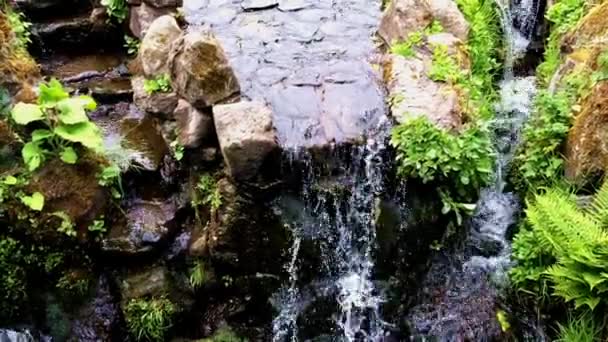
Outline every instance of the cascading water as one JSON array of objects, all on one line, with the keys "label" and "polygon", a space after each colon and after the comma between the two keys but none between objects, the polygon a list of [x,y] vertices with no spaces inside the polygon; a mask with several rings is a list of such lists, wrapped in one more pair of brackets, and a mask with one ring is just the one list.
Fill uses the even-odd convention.
[{"label": "cascading water", "polygon": [[[515,77],[514,66],[517,60],[525,55],[535,24],[538,8],[534,1],[523,0],[510,5],[502,0],[496,0],[501,13],[501,22],[505,36],[506,48],[503,79],[500,84],[500,102],[496,104],[496,115],[491,124],[495,135],[496,162],[493,186],[482,191],[475,213],[469,223],[469,233],[464,242],[447,255],[447,262],[433,264],[425,282],[425,289],[422,293],[422,302],[411,310],[409,317],[415,336],[432,336],[442,341],[459,341],[464,338],[477,341],[488,340],[492,336],[500,335],[500,328],[496,324],[495,313],[499,290],[506,282],[506,271],[510,265],[511,246],[508,240],[508,231],[517,221],[520,210],[519,202],[515,195],[505,191],[506,179],[505,175],[511,162],[520,137],[521,130],[530,113],[535,92],[535,79],[531,77]],[[440,300],[436,299],[437,293],[443,293]]]},{"label": "cascading water", "polygon": [[318,244],[323,258],[321,267],[311,286],[317,294],[332,298],[336,305],[335,323],[336,327],[334,335],[344,341],[382,341],[386,324],[380,317],[380,306],[385,299],[376,288],[372,279],[374,266],[373,256],[376,246],[376,235],[374,217],[376,199],[383,191],[384,153],[389,125],[388,118],[379,123],[377,131],[369,132],[366,144],[348,147],[346,152],[347,158],[335,157],[347,165],[341,165],[339,178],[334,185],[334,190],[320,189],[322,176],[316,173],[320,166],[315,164],[314,159],[308,152],[289,152],[303,167],[303,189],[298,196],[304,204],[304,210],[292,223],[293,245],[291,251],[291,263],[287,266],[291,281],[278,295],[276,300],[279,313],[273,323],[273,341],[298,341],[298,318],[315,297],[302,292],[298,287],[298,264],[302,241],[307,239]]}]

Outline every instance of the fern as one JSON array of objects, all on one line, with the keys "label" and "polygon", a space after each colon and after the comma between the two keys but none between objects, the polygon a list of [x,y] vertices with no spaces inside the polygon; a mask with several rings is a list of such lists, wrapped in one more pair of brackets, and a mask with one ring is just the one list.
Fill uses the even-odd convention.
[{"label": "fern", "polygon": [[511,272],[511,278],[515,285],[529,290],[530,284],[545,279],[552,284],[553,294],[568,302],[574,302],[575,307],[587,307],[593,310],[601,304],[608,304],[608,235],[605,222],[608,215],[608,182],[606,182],[596,196],[590,209],[584,210],[578,208],[573,196],[562,190],[550,189],[544,194],[537,196],[535,202],[530,204],[527,210],[527,219],[530,229],[524,229],[516,235],[513,246],[513,257],[518,264]]}]

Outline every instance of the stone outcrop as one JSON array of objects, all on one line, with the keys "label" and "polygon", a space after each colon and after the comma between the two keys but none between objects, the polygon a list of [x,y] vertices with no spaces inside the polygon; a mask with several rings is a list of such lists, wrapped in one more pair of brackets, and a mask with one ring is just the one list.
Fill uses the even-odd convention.
[{"label": "stone outcrop", "polygon": [[151,6],[144,2],[139,5],[130,7],[129,28],[132,34],[142,40],[151,24],[159,17],[173,13],[175,9],[170,7],[158,8]]},{"label": "stone outcrop", "polygon": [[150,78],[169,73],[169,54],[173,42],[179,37],[182,32],[173,16],[165,15],[155,20],[150,26],[141,43],[139,53],[139,57],[145,76]]},{"label": "stone outcrop", "polygon": [[181,98],[173,114],[177,124],[178,140],[181,145],[187,148],[195,148],[200,146],[203,141],[210,138],[214,131],[214,126],[211,114],[196,109],[186,101]]},{"label": "stone outcrop", "polygon": [[380,25],[378,34],[389,44],[407,39],[409,34],[423,29],[429,25],[435,20],[441,23],[445,31],[450,33],[461,40],[466,40],[468,35],[469,25],[453,0],[392,0],[385,12]]},{"label": "stone outcrop", "polygon": [[[567,179],[584,185],[590,180],[603,175],[608,167],[608,136],[605,132],[608,128],[608,80],[601,80],[595,82],[585,96],[573,108],[574,119],[573,125],[568,134],[565,151],[565,171]],[[568,75],[589,75],[595,72],[599,72],[602,67],[598,61],[598,56],[608,48],[608,23],[605,19],[608,14],[608,3],[603,3],[590,11],[581,21],[572,32],[568,33],[561,42],[562,49],[565,53],[561,64],[551,82],[551,86],[557,91],[562,88]]]},{"label": "stone outcrop", "polygon": [[262,167],[272,153],[277,151],[279,147],[277,141],[276,134],[272,122],[272,110],[262,102],[240,102],[234,104],[218,105],[213,108],[213,116],[220,147],[232,178],[239,181],[246,181],[251,180],[258,176]]},{"label": "stone outcrop", "polygon": [[186,34],[173,44],[170,60],[170,69],[172,84],[176,92],[195,107],[205,107],[225,102],[239,93],[240,89],[238,81],[228,61],[220,44],[210,32],[195,31]]},{"label": "stone outcrop", "polygon": [[[452,130],[458,129],[461,125],[462,117],[462,111],[460,107],[460,96],[454,88],[446,83],[433,81],[427,75],[429,64],[419,58],[407,58],[391,54],[388,69],[387,86],[391,99],[389,104],[392,114],[400,124],[414,117],[425,116],[432,122],[445,129]],[[425,61],[429,61],[430,55]]]},{"label": "stone outcrop", "polygon": [[395,54],[387,54],[385,62],[385,80],[389,96],[389,106],[393,117],[400,123],[419,116],[424,116],[439,127],[452,131],[456,131],[462,126],[464,106],[466,96],[450,83],[431,80],[429,73],[432,66],[433,54],[432,50],[438,46],[446,46],[449,55],[460,63],[461,68],[465,69],[469,67],[468,57],[462,51],[462,41],[451,33],[444,32],[425,37],[423,45],[415,48],[414,56],[406,57]]}]

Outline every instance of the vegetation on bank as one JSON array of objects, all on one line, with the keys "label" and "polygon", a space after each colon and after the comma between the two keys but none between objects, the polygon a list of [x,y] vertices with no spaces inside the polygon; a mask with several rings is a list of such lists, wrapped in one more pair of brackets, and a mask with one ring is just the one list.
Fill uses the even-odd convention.
[{"label": "vegetation on bank", "polygon": [[[442,45],[433,46],[432,64],[428,76],[432,80],[449,84],[467,99],[462,103],[464,124],[461,130],[455,134],[438,127],[423,117],[413,119],[399,125],[392,130],[391,144],[397,151],[398,174],[404,178],[414,178],[426,183],[442,184],[438,190],[444,205],[444,213],[453,212],[459,225],[462,221],[463,214],[471,213],[479,190],[491,183],[494,155],[488,122],[494,115],[493,104],[496,100],[495,83],[500,67],[498,54],[501,39],[497,9],[494,2],[481,0],[459,0],[458,5],[470,25],[469,39],[461,51],[470,58],[470,69],[463,68],[457,57],[450,54],[447,47]],[[415,56],[415,49],[424,43],[425,37],[444,30],[435,22],[427,28],[419,32],[412,33],[405,41],[392,46],[392,52],[408,58]]]}]

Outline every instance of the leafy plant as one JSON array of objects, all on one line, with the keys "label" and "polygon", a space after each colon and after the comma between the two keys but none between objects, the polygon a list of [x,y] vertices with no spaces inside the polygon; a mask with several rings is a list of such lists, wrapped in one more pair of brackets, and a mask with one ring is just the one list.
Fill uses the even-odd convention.
[{"label": "leafy plant", "polygon": [[203,285],[206,279],[206,273],[205,269],[204,264],[201,260],[197,260],[194,264],[190,270],[190,271],[189,281],[192,288],[196,289]]},{"label": "leafy plant", "polygon": [[137,38],[129,36],[130,35],[125,35],[124,38],[124,46],[127,50],[128,55],[135,55],[139,52],[140,42]]},{"label": "leafy plant", "polygon": [[572,115],[572,107],[579,97],[586,92],[590,80],[588,72],[580,71],[565,77],[565,86],[560,90],[554,93],[544,90],[539,91],[535,99],[533,116],[524,127],[523,136],[523,142],[515,158],[515,166],[517,170],[516,183],[521,191],[530,190],[534,191],[540,187],[549,185],[557,179],[561,179],[563,172],[563,160],[561,155],[562,145],[566,138],[571,125]]},{"label": "leafy plant", "polygon": [[455,83],[461,80],[464,76],[461,71],[459,66],[455,59],[449,55],[447,46],[443,45],[438,45],[434,47],[432,63],[428,77],[434,81],[437,81]]},{"label": "leafy plant", "polygon": [[14,42],[17,46],[19,48],[25,49],[30,42],[31,44],[31,34],[30,30],[32,24],[25,20],[24,14],[16,11],[7,5],[3,6],[0,3],[0,9],[4,9],[7,19],[12,31],[15,35],[16,40]]},{"label": "leafy plant", "polygon": [[58,155],[64,162],[72,164],[76,162],[78,156],[75,149],[80,146],[87,148],[95,152],[103,152],[103,140],[99,129],[87,116],[86,111],[96,109],[96,103],[91,97],[85,96],[70,97],[57,80],[53,79],[49,83],[40,85],[40,93],[37,104],[17,103],[11,111],[11,117],[16,124],[26,126],[32,123],[41,124],[46,128],[35,129],[31,134],[31,139],[22,147],[22,158],[29,171],[33,171],[38,168],[48,155]]},{"label": "leafy plant", "polygon": [[95,220],[87,228],[89,232],[94,233],[104,234],[107,230],[105,226],[105,222],[103,218],[102,216],[100,220]]},{"label": "leafy plant", "polygon": [[73,237],[77,236],[77,232],[74,228],[74,224],[71,219],[69,215],[64,212],[59,211],[61,212],[55,212],[50,215],[57,217],[61,220],[60,226],[58,227],[58,231],[68,236],[69,237]]},{"label": "leafy plant", "polygon": [[391,48],[391,52],[395,54],[400,55],[404,57],[413,57],[415,54],[415,48],[421,46],[424,42],[425,38],[430,35],[442,32],[443,28],[438,21],[434,20],[428,27],[423,30],[410,33],[405,41],[397,43],[392,44]]},{"label": "leafy plant", "polygon": [[98,184],[105,187],[111,187],[112,196],[115,198],[121,198],[124,192],[122,187],[121,172],[120,168],[114,164],[103,168],[97,176]]},{"label": "leafy plant", "polygon": [[128,16],[129,9],[126,0],[101,0],[101,5],[105,7],[107,13],[110,18],[114,18],[120,23],[124,22]]},{"label": "leafy plant", "polygon": [[178,140],[176,139],[171,142],[170,147],[172,148],[174,156],[177,161],[181,161],[182,160],[184,156],[185,150],[184,146],[180,144]]},{"label": "leafy plant", "polygon": [[608,303],[608,234],[606,230],[608,221],[608,182],[606,182],[596,195],[593,204],[585,210],[579,209],[572,196],[560,189],[548,189],[545,194],[537,195],[534,202],[528,204],[527,215],[527,226],[515,236],[512,257],[517,264],[511,271],[511,279],[516,287],[525,290],[539,290],[535,285],[542,281],[551,283],[553,294],[567,302],[574,302],[576,308],[587,307],[593,310],[599,305]]},{"label": "leafy plant", "polygon": [[158,297],[149,299],[131,299],[125,307],[125,317],[128,329],[133,338],[138,341],[164,341],[167,330],[171,328],[172,324],[172,319],[176,309],[171,301],[164,297]]},{"label": "leafy plant", "polygon": [[560,41],[564,34],[574,27],[584,14],[587,8],[585,0],[559,0],[549,7],[545,16],[548,21],[552,23],[551,32],[546,44],[543,62],[537,68],[537,75],[539,79],[544,85],[548,85],[559,65],[561,60]]},{"label": "leafy plant", "polygon": [[211,175],[205,174],[200,177],[200,178],[196,186],[196,190],[193,201],[193,206],[204,205],[209,205],[212,210],[216,210],[220,208],[222,204],[222,197],[218,186],[214,178]]},{"label": "leafy plant", "polygon": [[159,76],[154,79],[149,79],[144,81],[144,87],[145,91],[149,94],[153,94],[157,92],[162,92],[166,93],[171,91],[172,87],[171,86],[171,81],[167,73]]},{"label": "leafy plant", "polygon": [[452,134],[436,126],[424,117],[418,117],[401,124],[393,129],[390,144],[398,151],[396,160],[399,176],[406,178],[418,178],[424,183],[435,182],[443,185],[444,193],[461,202],[471,202],[475,200],[478,190],[491,182],[494,153],[489,135],[485,127],[472,125],[458,134]]}]

